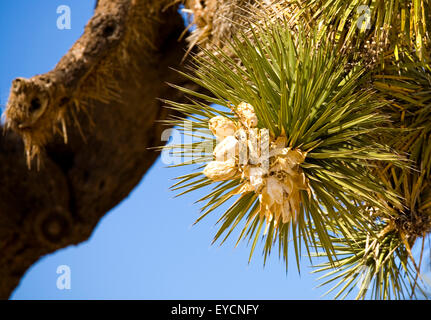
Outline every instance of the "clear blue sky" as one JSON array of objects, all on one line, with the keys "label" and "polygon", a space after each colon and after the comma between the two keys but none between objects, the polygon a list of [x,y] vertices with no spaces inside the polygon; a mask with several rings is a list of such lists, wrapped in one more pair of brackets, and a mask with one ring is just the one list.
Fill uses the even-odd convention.
[{"label": "clear blue sky", "polygon": [[[210,244],[217,229],[214,225],[221,212],[220,210],[196,226],[191,225],[199,215],[199,207],[192,204],[202,193],[196,193],[178,198],[168,189],[173,177],[185,174],[185,169],[166,169],[159,159],[129,197],[104,217],[95,230],[89,241],[79,245],[66,248],[44,257],[29,270],[12,296],[13,299],[317,299],[329,288],[315,289],[317,276],[309,274],[308,259],[304,258],[300,278],[296,270],[292,256],[289,272],[286,276],[284,265],[274,253],[264,269],[259,247],[250,265],[248,261],[249,247],[244,243],[235,249],[231,241],[221,246]],[[82,0],[45,0],[41,1],[15,0],[0,3],[0,104],[4,105],[7,99],[11,81],[18,76],[27,77],[50,70],[81,34],[86,23],[93,13],[94,1]],[[56,10],[59,5],[70,5],[72,16],[72,30],[58,30],[56,24],[57,16]],[[59,265],[68,265],[71,269],[71,290],[58,290],[56,286],[57,276],[56,270]]]}]

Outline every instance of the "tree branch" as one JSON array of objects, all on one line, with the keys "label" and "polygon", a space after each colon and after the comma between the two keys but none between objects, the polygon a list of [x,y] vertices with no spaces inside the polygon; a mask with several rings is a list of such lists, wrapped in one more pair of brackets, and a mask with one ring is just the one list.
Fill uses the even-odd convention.
[{"label": "tree branch", "polygon": [[[160,138],[163,128],[156,120],[165,119],[169,113],[156,98],[161,97],[173,100],[181,100],[179,93],[164,83],[171,82],[186,86],[191,85],[168,67],[178,67],[187,45],[177,40],[184,26],[175,8],[163,11],[166,1],[154,0],[99,0],[97,7],[82,36],[51,72],[28,79],[14,80],[7,109],[8,130],[0,140],[0,170],[2,177],[0,188],[0,298],[7,298],[19,282],[25,271],[42,256],[72,244],[77,244],[88,239],[101,217],[128,195],[157,157],[157,153],[147,148],[161,144]],[[28,151],[29,158],[40,153],[41,169],[28,169],[23,149]]]}]

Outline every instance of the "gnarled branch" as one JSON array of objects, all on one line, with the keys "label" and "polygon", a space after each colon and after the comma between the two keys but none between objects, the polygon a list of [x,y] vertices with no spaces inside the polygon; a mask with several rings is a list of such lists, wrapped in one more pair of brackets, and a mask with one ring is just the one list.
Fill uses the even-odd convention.
[{"label": "gnarled branch", "polygon": [[[15,287],[26,270],[43,255],[72,244],[77,244],[88,239],[101,217],[128,195],[157,157],[157,153],[147,147],[159,145],[162,128],[156,120],[167,118],[169,112],[156,98],[161,97],[173,100],[181,100],[179,93],[164,83],[169,82],[187,86],[186,81],[168,67],[178,67],[185,51],[186,43],[177,41],[183,27],[183,23],[175,8],[163,10],[167,2],[158,0],[99,0],[93,17],[88,24],[82,36],[51,72],[28,79],[16,79],[13,84],[7,110],[8,128],[5,135],[0,138],[0,168],[2,179],[0,186],[0,298],[7,298]],[[40,152],[41,165],[39,170],[27,168],[24,149],[28,151],[29,158]]]}]

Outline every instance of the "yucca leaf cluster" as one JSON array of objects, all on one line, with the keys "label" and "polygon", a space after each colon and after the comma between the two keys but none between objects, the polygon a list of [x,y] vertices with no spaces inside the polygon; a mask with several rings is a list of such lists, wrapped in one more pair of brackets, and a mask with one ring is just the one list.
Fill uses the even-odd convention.
[{"label": "yucca leaf cluster", "polygon": [[[298,269],[303,247],[312,264],[315,256],[328,260],[317,265],[316,272],[325,272],[323,284],[332,283],[337,297],[345,297],[356,288],[360,289],[356,298],[403,299],[426,295],[420,273],[420,263],[413,258],[412,249],[418,239],[424,240],[431,229],[431,188],[429,184],[431,163],[431,70],[428,64],[427,47],[428,1],[379,1],[370,3],[372,30],[354,27],[353,17],[359,2],[328,1],[299,1],[295,14],[249,25],[227,42],[228,50],[203,50],[193,60],[189,72],[182,74],[206,90],[198,92],[176,87],[190,97],[190,103],[166,102],[167,106],[183,113],[166,122],[193,138],[191,143],[165,146],[184,160],[180,165],[198,166],[198,171],[179,177],[173,188],[183,194],[201,188],[212,188],[198,202],[202,203],[200,220],[227,202],[231,206],[219,217],[219,229],[213,240],[222,242],[236,234],[238,243],[245,238],[251,244],[250,260],[260,238],[263,242],[263,252],[265,260],[275,245],[288,266],[288,251],[294,250]],[[283,221],[263,216],[262,205],[265,193],[260,188],[249,188],[250,181],[238,167],[238,173],[220,181],[215,181],[203,173],[205,166],[214,160],[214,147],[221,143],[209,129],[212,118],[221,117],[233,122],[236,128],[245,128],[236,109],[243,103],[253,106],[257,119],[257,130],[268,130],[271,142],[282,141],[284,150],[296,150],[305,156],[296,169],[305,176],[307,187],[300,190],[300,209],[295,218]],[[393,38],[394,30],[410,30],[409,36]],[[313,17],[307,27],[299,27],[301,16]],[[374,41],[381,44],[381,50],[363,48]],[[262,186],[269,186],[270,172],[262,176]],[[280,7],[284,1],[275,1]]]}]

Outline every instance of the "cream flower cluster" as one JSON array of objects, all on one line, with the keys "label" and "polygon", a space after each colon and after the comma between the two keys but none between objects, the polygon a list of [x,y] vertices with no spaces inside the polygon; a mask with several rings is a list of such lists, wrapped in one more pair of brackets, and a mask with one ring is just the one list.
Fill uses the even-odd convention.
[{"label": "cream flower cluster", "polygon": [[234,110],[238,118],[236,122],[222,116],[217,116],[209,120],[209,128],[219,142],[215,148],[213,153],[215,160],[208,163],[203,172],[208,178],[214,181],[222,181],[241,178],[241,185],[233,191],[233,194],[241,194],[254,191],[258,195],[260,203],[259,215],[266,218],[266,232],[272,220],[277,228],[279,221],[286,223],[292,220],[295,221],[300,210],[301,198],[301,190],[306,190],[310,196],[309,183],[299,165],[305,161],[306,153],[300,150],[287,147],[287,139],[285,135],[274,138],[270,137],[267,129],[257,129],[258,120],[253,107],[246,103],[241,103]]}]

